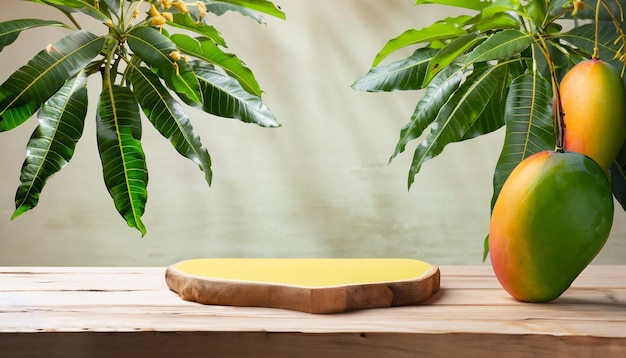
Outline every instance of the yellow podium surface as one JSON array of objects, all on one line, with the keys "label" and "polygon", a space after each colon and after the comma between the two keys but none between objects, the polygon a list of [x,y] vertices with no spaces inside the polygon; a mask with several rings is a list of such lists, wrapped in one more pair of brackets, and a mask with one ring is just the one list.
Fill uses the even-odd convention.
[{"label": "yellow podium surface", "polygon": [[430,297],[440,286],[439,268],[422,261],[406,259],[339,259],[195,259],[181,262],[167,268],[166,277],[168,286],[184,299],[206,304],[284,308],[312,313],[332,313],[364,309],[416,304]]}]

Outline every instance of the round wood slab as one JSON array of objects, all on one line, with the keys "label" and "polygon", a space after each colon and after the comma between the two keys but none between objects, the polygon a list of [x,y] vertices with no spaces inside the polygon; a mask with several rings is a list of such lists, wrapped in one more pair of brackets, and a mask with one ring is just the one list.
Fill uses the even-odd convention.
[{"label": "round wood slab", "polygon": [[270,259],[261,258],[241,259],[204,258],[183,261],[170,266],[166,271],[166,281],[169,288],[180,295],[182,299],[204,304],[282,308],[312,313],[333,313],[364,309],[416,304],[428,298],[440,288],[440,275],[439,268],[419,260],[403,259],[373,259],[365,258],[345,259],[341,258],[333,259],[292,259],[288,258]]}]

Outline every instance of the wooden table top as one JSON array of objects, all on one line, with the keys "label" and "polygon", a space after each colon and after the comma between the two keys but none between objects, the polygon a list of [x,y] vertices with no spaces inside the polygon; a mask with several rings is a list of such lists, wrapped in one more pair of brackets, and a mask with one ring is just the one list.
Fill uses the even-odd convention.
[{"label": "wooden table top", "polygon": [[615,356],[626,357],[626,266],[589,266],[565,294],[551,303],[533,304],[516,302],[500,287],[489,266],[441,266],[441,290],[422,305],[365,310],[339,314],[321,315],[269,308],[210,306],[184,301],[167,288],[164,276],[165,268],[27,267],[0,267],[0,345],[7,352],[41,352],[60,345],[67,348],[62,356],[99,355],[95,347],[106,347],[119,356],[134,349],[132,356],[155,356],[155,349],[164,354],[175,352],[192,356],[206,346],[212,352],[235,353],[239,356],[274,356],[281,353],[296,357],[325,355],[329,357],[358,352],[361,357],[380,356],[408,357],[423,352],[446,356],[461,352],[466,356],[479,355],[485,352],[497,353],[501,356],[535,356],[539,353],[549,353],[551,357],[592,351],[607,357]]}]

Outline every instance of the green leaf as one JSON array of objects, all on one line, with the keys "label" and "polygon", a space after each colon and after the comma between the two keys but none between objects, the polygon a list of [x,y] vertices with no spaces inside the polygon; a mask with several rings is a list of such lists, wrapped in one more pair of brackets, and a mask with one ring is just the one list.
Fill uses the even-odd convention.
[{"label": "green leaf", "polygon": [[[504,102],[499,99],[500,93],[497,93],[491,99],[485,108],[485,109],[465,134],[461,140],[462,141],[475,138],[492,132],[499,129],[505,125],[504,110]],[[500,92],[500,88],[497,90]]]},{"label": "green leaf", "polygon": [[468,34],[465,30],[453,21],[449,19],[445,21],[440,21],[419,30],[413,29],[409,29],[397,37],[389,41],[376,56],[372,65],[372,67],[377,65],[391,53],[399,49],[410,45],[438,40],[443,40],[456,38]]},{"label": "green leaf", "polygon": [[508,12],[517,13],[521,13],[522,7],[519,0],[495,0],[487,6],[481,9],[481,15],[486,18],[492,17],[496,14],[499,14]]},{"label": "green leaf", "polygon": [[[592,56],[594,47],[595,35],[595,24],[586,24],[574,28],[567,32],[560,35],[560,39],[568,42],[573,45],[580,51],[584,53],[589,58]],[[619,48],[619,44],[613,44],[617,36],[612,23],[603,21],[599,23],[599,38],[598,36],[599,57],[604,60],[611,63],[617,68],[622,68],[618,61],[614,61],[612,60],[615,56]]]},{"label": "green leaf", "polygon": [[423,163],[441,153],[447,144],[461,140],[484,110],[494,93],[493,90],[506,74],[506,65],[498,64],[488,68],[474,71],[446,102],[431,125],[430,132],[425,140],[420,143],[415,150],[412,163],[409,172],[408,184],[410,188],[415,176],[419,171]]},{"label": "green leaf", "polygon": [[482,33],[490,32],[495,30],[512,29],[518,29],[521,25],[519,18],[514,16],[507,12],[502,12],[491,15],[493,16],[486,17],[479,15],[475,17],[476,21],[471,23],[473,23],[472,30],[478,31]]},{"label": "green leaf", "polygon": [[[124,1],[122,0],[103,0],[101,1],[100,2],[100,7],[104,6],[103,5],[103,3],[111,10],[112,10],[117,13],[121,7],[121,1]],[[134,0],[132,1],[137,1],[135,0]]]},{"label": "green leaf", "polygon": [[212,12],[214,12],[216,6],[221,5],[232,5],[237,6],[228,8],[228,10],[237,11],[241,12],[245,15],[249,15],[235,7],[239,7],[244,9],[248,9],[256,11],[270,15],[284,20],[286,17],[284,13],[280,8],[271,2],[266,0],[219,0],[217,1],[209,1],[211,2],[204,1],[207,5],[207,9],[212,9]]},{"label": "green leaf", "polygon": [[56,21],[52,21],[36,19],[20,19],[16,20],[13,20],[0,23],[0,52],[7,46],[13,43],[21,32],[25,30],[43,26],[48,26],[67,27],[64,23]]},{"label": "green leaf", "polygon": [[417,0],[415,4],[417,5],[426,4],[434,4],[443,5],[474,10],[480,10],[491,4],[491,1],[477,0]]},{"label": "green leaf", "polygon": [[214,42],[207,38],[193,38],[184,34],[173,34],[170,38],[182,52],[186,54],[202,60],[220,67],[225,70],[228,74],[237,79],[246,90],[252,94],[260,97],[262,93],[261,89],[251,70],[245,66],[241,60],[236,55],[223,52]]},{"label": "green leaf", "polygon": [[220,116],[230,118],[235,118],[247,123],[255,123],[264,127],[275,127],[279,126],[273,114],[266,105],[262,102],[261,98],[253,95],[243,89],[239,83],[234,79],[197,62],[194,62],[194,69],[200,81],[201,87],[204,97],[204,104],[202,108],[206,112]]},{"label": "green leaf", "polygon": [[448,67],[438,74],[428,86],[423,97],[419,100],[408,124],[403,127],[400,133],[400,138],[392,155],[390,161],[394,159],[398,154],[404,151],[408,143],[422,135],[423,131],[434,121],[441,108],[458,87],[463,77],[463,71],[461,67],[452,65]]},{"label": "green leaf", "polygon": [[545,150],[553,150],[555,146],[555,135],[553,122],[552,107],[553,96],[550,81],[536,73],[522,75],[514,79],[509,88],[509,92],[506,103],[505,116],[506,129],[504,144],[496,168],[493,181],[494,191],[492,198],[492,208],[495,203],[502,187],[511,172],[522,160],[535,153]]},{"label": "green leaf", "polygon": [[[242,15],[250,18],[260,24],[266,24],[265,19],[261,13],[252,10],[247,8],[236,5],[220,2],[206,4],[207,11],[219,16],[223,15],[229,11],[236,12]],[[206,17],[200,18],[198,12],[198,17],[195,10],[191,9],[192,16],[197,17],[203,22],[207,22]]]},{"label": "green leaf", "polygon": [[92,59],[99,54],[104,44],[105,38],[97,36],[87,31],[81,30],[72,33],[39,53],[24,66],[11,75],[0,87],[0,131],[10,130],[18,126],[28,119],[49,98],[62,87],[66,80],[87,66]]},{"label": "green leaf", "polygon": [[510,84],[510,64],[506,69],[507,74],[501,77],[500,81],[494,89],[494,93],[484,110],[465,134],[462,139],[463,140],[471,139],[494,131],[505,125],[505,117],[506,99],[508,92],[508,88]]},{"label": "green leaf", "polygon": [[221,35],[216,28],[212,26],[202,22],[196,23],[196,21],[191,17],[190,13],[183,14],[179,13],[173,13],[173,22],[168,22],[168,24],[174,27],[185,30],[197,33],[210,39],[218,45],[223,47],[227,47],[225,41]]},{"label": "green leaf", "polygon": [[167,37],[154,28],[142,26],[134,28],[127,34],[127,41],[132,51],[155,71],[159,77],[163,78],[168,86],[187,101],[202,104],[202,98],[198,82],[195,75],[188,62],[182,58],[175,61],[169,55],[178,50],[176,44]]},{"label": "green leaf", "polygon": [[78,11],[88,15],[102,22],[106,22],[109,18],[95,7],[92,3],[86,1],[80,0],[29,0],[29,1],[46,5],[49,5],[59,9],[60,10],[68,13]]},{"label": "green leaf", "polygon": [[76,144],[82,135],[88,105],[87,88],[87,73],[80,72],[76,76],[67,81],[63,87],[43,105],[38,115],[39,125],[33,133],[27,145],[27,155],[21,169],[20,183],[15,197],[16,209],[11,218],[14,219],[37,205],[41,193],[48,179],[63,168],[71,159],[74,153]]},{"label": "green leaf", "polygon": [[211,160],[207,149],[203,147],[199,136],[194,132],[190,121],[181,104],[174,99],[166,88],[162,85],[158,76],[148,69],[134,67],[129,73],[128,79],[131,84],[134,95],[146,116],[163,137],[169,140],[174,147],[180,154],[196,163],[205,174],[205,179],[210,186],[212,177]]},{"label": "green leaf", "polygon": [[611,185],[612,192],[615,198],[620,204],[625,211],[626,209],[626,145],[623,145],[614,163],[610,169]]},{"label": "green leaf", "polygon": [[118,18],[121,14],[121,6],[120,0],[100,0],[98,7],[98,9],[102,13],[107,17],[113,19],[114,16]]},{"label": "green leaf", "polygon": [[476,33],[464,35],[452,41],[435,55],[429,63],[427,68],[426,75],[423,80],[422,87],[426,86],[433,78],[436,74],[445,68],[454,61],[469,48],[473,46],[476,42],[481,40]]},{"label": "green leaf", "polygon": [[463,62],[467,64],[471,64],[475,62],[482,62],[510,57],[514,55],[518,54],[528,47],[533,41],[532,36],[517,30],[507,29],[495,33],[475,48],[463,58]]},{"label": "green leaf", "polygon": [[[523,7],[523,12],[520,8],[513,10],[512,8],[510,11],[518,13],[521,16],[530,19],[531,32],[535,32],[533,30],[539,29],[543,30],[546,29],[546,24],[548,20],[547,11],[546,0],[531,0],[527,1]],[[519,0],[502,0],[505,1],[511,1],[516,4],[513,6],[520,6]],[[500,11],[506,11],[505,9]]]},{"label": "green leaf", "polygon": [[547,9],[547,13],[552,16],[559,16],[563,14],[566,10],[567,9],[572,6],[572,0],[553,0],[549,2]]},{"label": "green leaf", "polygon": [[141,119],[138,106],[134,96],[129,88],[108,84],[105,80],[100,98],[96,120],[97,124],[97,137],[98,147],[103,168],[103,173],[105,184],[113,200],[117,210],[130,226],[136,228],[145,236],[146,229],[141,219],[144,212],[147,199],[147,190],[148,174],[143,150],[141,144]]},{"label": "green leaf", "polygon": [[489,236],[488,233],[483,241],[483,256],[482,261],[485,262],[489,254]]},{"label": "green leaf", "polygon": [[[626,5],[625,0],[619,0],[615,1],[607,1],[600,7],[600,11],[599,16],[600,21],[611,21],[611,15],[607,11],[606,7],[608,7],[614,16],[619,19],[623,17],[619,14],[622,14]],[[597,2],[593,0],[583,1],[585,5],[583,9],[579,10],[576,16],[576,19],[591,20],[595,20],[595,14],[596,6]],[[565,18],[572,18],[571,11],[566,14]],[[569,0],[565,5],[571,6],[573,1]],[[623,18],[621,21],[623,26]]]},{"label": "green leaf", "polygon": [[565,74],[577,63],[585,59],[585,56],[580,56],[575,53],[566,52],[568,53],[566,54],[562,52],[567,50],[562,48],[560,49],[556,47],[561,45],[553,41],[546,41],[550,55],[551,66],[545,56],[535,56],[535,65],[540,74],[546,78],[551,78],[551,71],[555,72],[557,79],[562,79]]},{"label": "green leaf", "polygon": [[406,90],[413,90],[420,89],[429,63],[432,58],[438,51],[428,48],[419,48],[412,55],[405,59],[394,62],[386,66],[377,66],[370,69],[367,74],[358,79],[351,87],[356,90],[372,92],[383,91]]}]

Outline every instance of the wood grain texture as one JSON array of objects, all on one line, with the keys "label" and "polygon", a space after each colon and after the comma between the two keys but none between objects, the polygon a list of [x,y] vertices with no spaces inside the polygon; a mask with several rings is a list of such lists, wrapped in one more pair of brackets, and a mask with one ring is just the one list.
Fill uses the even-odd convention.
[{"label": "wood grain texture", "polygon": [[441,266],[441,289],[428,300],[418,305],[366,310],[326,315],[316,315],[295,311],[267,308],[214,306],[185,301],[169,290],[164,279],[165,268],[97,268],[3,267],[0,272],[0,356],[13,357],[170,357],[174,356],[197,357],[345,357],[349,356],[376,357],[452,356],[473,357],[574,357],[626,357],[626,266],[589,266],[562,297],[548,304],[528,304],[515,301],[502,291],[489,266]]},{"label": "wood grain texture", "polygon": [[[319,314],[344,312],[365,309],[409,305],[417,304],[427,299],[440,288],[440,272],[438,266],[432,266],[425,272],[419,272],[411,279],[370,283],[354,283],[319,287],[291,285],[278,283],[224,279],[190,274],[175,264],[166,269],[166,282],[169,288],[180,295],[182,299],[204,304],[238,306],[279,308]],[[298,270],[298,262],[286,263],[286,269]],[[236,265],[237,261],[229,261],[228,265]],[[329,262],[323,259],[319,264],[323,265]],[[302,275],[311,275],[311,273],[301,272]]]}]

